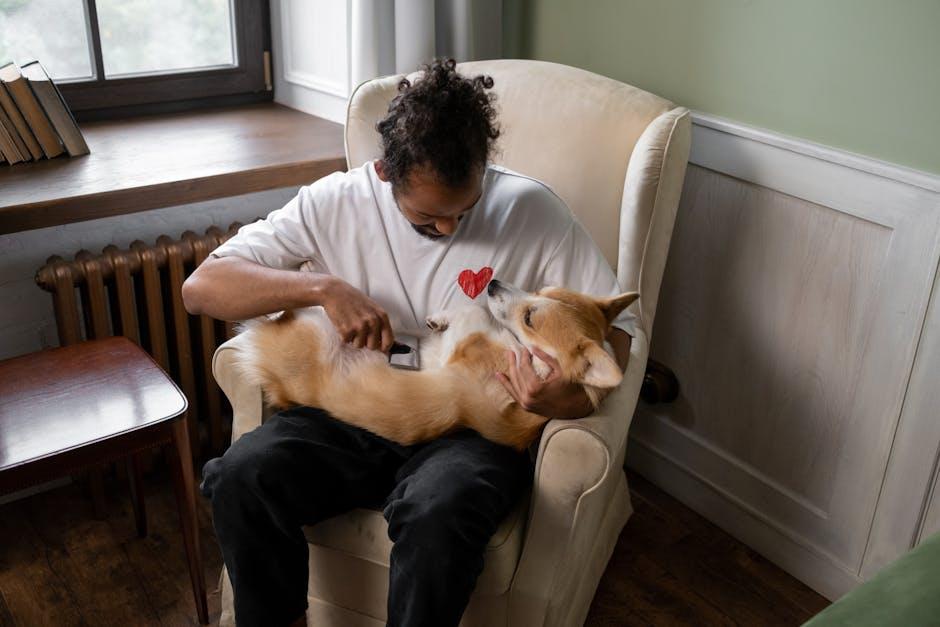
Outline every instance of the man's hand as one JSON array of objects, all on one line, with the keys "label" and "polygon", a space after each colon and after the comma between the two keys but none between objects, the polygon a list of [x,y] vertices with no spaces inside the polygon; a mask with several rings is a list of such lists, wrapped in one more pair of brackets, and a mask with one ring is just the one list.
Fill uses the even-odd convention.
[{"label": "man's hand", "polygon": [[388,352],[395,341],[387,313],[376,302],[354,287],[337,277],[332,277],[323,291],[321,304],[344,342],[352,343],[357,348],[366,348]]},{"label": "man's hand", "polygon": [[541,378],[535,371],[532,361],[532,353],[523,348],[521,359],[517,359],[516,352],[508,351],[509,369],[506,374],[496,372],[496,376],[510,395],[526,410],[550,418],[579,418],[588,415],[593,409],[589,399],[582,386],[565,380],[562,375],[560,364],[554,358],[534,346],[532,351],[551,369],[546,378]]},{"label": "man's hand", "polygon": [[[510,395],[526,410],[550,418],[568,419],[585,417],[593,412],[594,408],[582,385],[567,382],[563,379],[560,365],[555,358],[534,346],[532,352],[551,369],[546,377],[542,378],[535,372],[532,362],[532,353],[524,349],[522,359],[518,360],[515,352],[508,351],[509,369],[506,374],[499,373],[495,375]],[[611,328],[606,339],[613,345],[617,363],[624,372],[630,355],[632,339],[627,333],[618,328]]]}]

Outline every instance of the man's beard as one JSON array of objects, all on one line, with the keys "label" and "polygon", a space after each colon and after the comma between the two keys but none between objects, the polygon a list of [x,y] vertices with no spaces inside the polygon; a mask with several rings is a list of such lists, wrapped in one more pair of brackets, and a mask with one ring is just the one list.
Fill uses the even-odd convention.
[{"label": "man's beard", "polygon": [[429,227],[425,225],[417,225],[409,221],[409,223],[414,230],[420,235],[431,240],[438,240],[447,236],[446,235],[435,230],[433,230]]}]

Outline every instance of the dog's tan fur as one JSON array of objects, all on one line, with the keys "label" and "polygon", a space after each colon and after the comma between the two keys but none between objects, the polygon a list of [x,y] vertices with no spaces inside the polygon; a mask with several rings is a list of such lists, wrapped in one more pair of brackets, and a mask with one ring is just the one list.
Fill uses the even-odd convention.
[{"label": "dog's tan fur", "polygon": [[[461,427],[472,428],[490,440],[524,450],[538,435],[547,419],[521,408],[495,378],[495,372],[506,372],[509,366],[507,351],[536,346],[558,359],[564,378],[583,384],[595,406],[604,389],[619,385],[621,370],[602,346],[610,322],[638,296],[633,292],[609,299],[597,299],[554,287],[533,295],[493,282],[488,310],[474,307],[429,318],[428,325],[435,331],[423,342],[421,371],[398,370],[388,365],[385,354],[344,345],[320,308],[286,313],[274,321],[263,320],[246,323],[243,356],[239,364],[247,376],[261,386],[269,402],[280,409],[298,404],[322,408],[336,418],[405,445],[430,440]],[[546,371],[546,365],[535,359],[536,370]],[[530,310],[529,325],[525,321],[525,310]]]}]

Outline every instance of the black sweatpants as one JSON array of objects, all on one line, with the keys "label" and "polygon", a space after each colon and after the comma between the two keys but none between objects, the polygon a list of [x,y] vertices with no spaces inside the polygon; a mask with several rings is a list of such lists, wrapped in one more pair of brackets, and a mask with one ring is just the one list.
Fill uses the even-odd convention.
[{"label": "black sweatpants", "polygon": [[335,419],[320,409],[302,407],[278,413],[258,428],[242,436],[221,457],[210,460],[203,470],[202,494],[211,500],[214,526],[234,592],[236,622],[240,627],[286,625],[300,617],[307,607],[308,548],[301,528],[357,507],[383,506],[392,546],[387,625],[413,627],[458,625],[482,567],[484,549],[497,527],[532,481],[532,467],[528,455],[487,441],[473,431],[460,431],[429,443],[405,447]]}]

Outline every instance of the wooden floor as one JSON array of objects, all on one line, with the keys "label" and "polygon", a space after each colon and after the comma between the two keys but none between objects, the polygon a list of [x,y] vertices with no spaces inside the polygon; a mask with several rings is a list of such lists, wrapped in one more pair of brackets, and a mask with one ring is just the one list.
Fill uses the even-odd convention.
[{"label": "wooden floor", "polygon": [[[148,538],[137,539],[126,485],[116,477],[109,480],[107,518],[94,519],[90,502],[80,482],[0,506],[0,626],[139,625],[197,625],[173,493],[168,477],[158,469],[148,480]],[[798,625],[827,605],[824,599],[641,478],[631,474],[630,479],[636,513],[627,524],[599,588],[586,624],[593,627],[641,625]],[[219,596],[216,587],[221,561],[205,501],[199,498],[199,514],[211,619],[218,620]]]},{"label": "wooden floor", "polygon": [[830,604],[827,600],[687,507],[635,474],[628,473],[634,512],[621,535],[595,596],[586,624],[592,627],[667,625],[739,625],[747,627],[800,625]]}]

